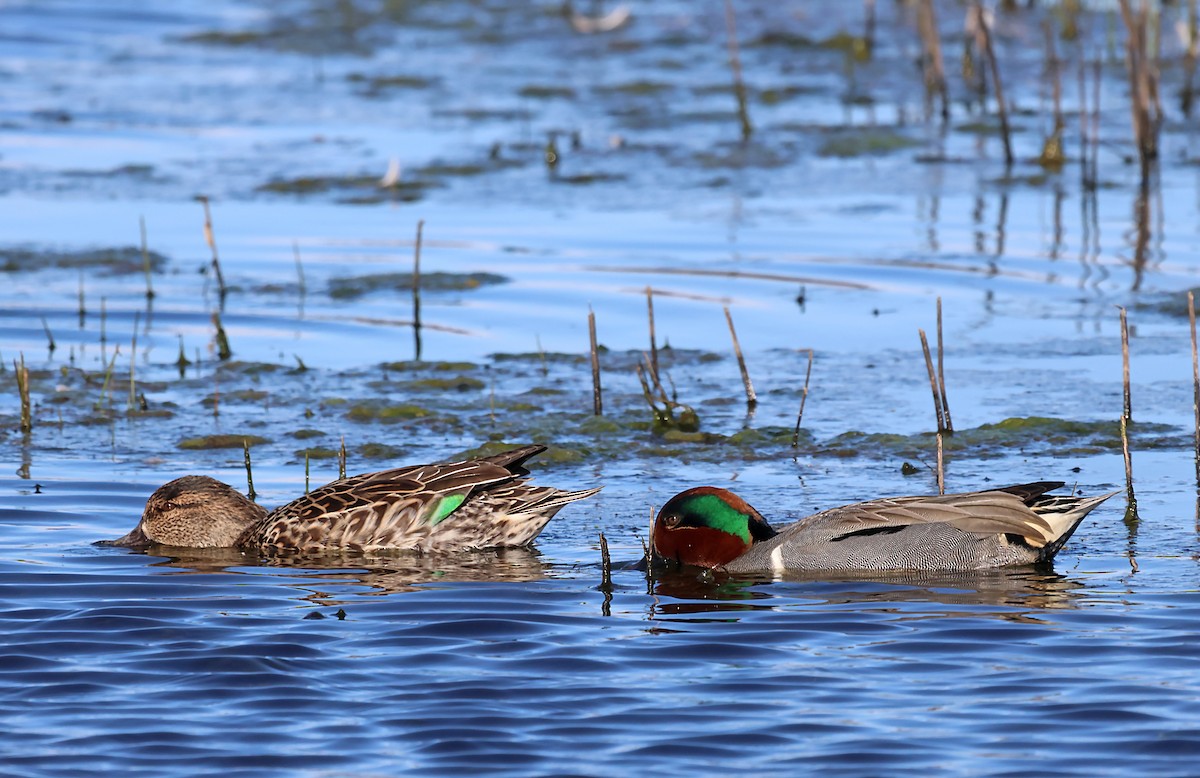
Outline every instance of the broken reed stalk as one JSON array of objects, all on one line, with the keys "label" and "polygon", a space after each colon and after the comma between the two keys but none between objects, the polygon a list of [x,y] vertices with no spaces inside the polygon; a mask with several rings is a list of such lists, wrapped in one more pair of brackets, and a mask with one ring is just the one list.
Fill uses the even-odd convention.
[{"label": "broken reed stalk", "polygon": [[936,435],[936,476],[938,492],[939,495],[945,495],[945,490],[944,450],[943,439],[943,434],[940,430]]},{"label": "broken reed stalk", "polygon": [[595,316],[594,312],[589,309],[588,320],[590,347],[590,353],[593,389],[593,412],[595,416],[601,416],[603,412],[600,372]]},{"label": "broken reed stalk", "polygon": [[114,348],[114,352],[106,367],[104,379],[101,390],[101,400],[104,406],[110,405],[110,386],[116,359],[119,355],[120,346],[118,345]]},{"label": "broken reed stalk", "polygon": [[548,362],[545,351],[540,341],[540,335],[536,335],[535,340],[537,347],[540,361],[542,376],[544,377],[548,376]]},{"label": "broken reed stalk", "polygon": [[953,428],[948,403],[944,374],[942,310],[941,297],[938,296],[936,306],[937,346],[937,372],[940,401],[945,425],[943,431],[953,433]]},{"label": "broken reed stalk", "polygon": [[344,435],[341,438],[339,454],[339,480],[346,478],[347,464],[347,456]]},{"label": "broken reed stalk", "polygon": [[204,226],[204,236],[212,254],[211,264],[218,284],[219,297],[223,302],[227,291],[222,272],[215,240],[208,197],[202,195],[197,198],[203,205],[205,219]]},{"label": "broken reed stalk", "polygon": [[32,429],[32,415],[29,380],[29,372],[23,356],[23,351],[19,356],[19,361],[14,360],[14,364],[20,405],[20,432],[29,433]]},{"label": "broken reed stalk", "polygon": [[1128,434],[1128,421],[1123,415],[1120,419],[1120,428],[1126,479],[1127,497],[1129,504],[1126,513],[1126,520],[1137,519],[1136,500],[1133,486],[1132,465]]},{"label": "broken reed stalk", "polygon": [[56,348],[56,343],[44,315],[41,319],[44,331],[48,341],[48,351],[52,355]]},{"label": "broken reed stalk", "polygon": [[792,442],[792,447],[797,449],[801,426],[802,418],[809,390],[809,385],[814,357],[814,353],[813,349],[809,349],[805,380],[804,384]]},{"label": "broken reed stalk", "polygon": [[935,408],[937,427],[939,433],[946,430],[937,377],[926,335],[923,329],[918,330],[931,387],[931,391]]},{"label": "broken reed stalk", "polygon": [[949,106],[948,89],[944,71],[944,63],[932,0],[920,0],[917,10],[918,32],[923,46],[922,64],[923,78],[926,90],[927,106],[932,105],[932,95],[936,92],[940,98],[942,121],[949,119]]},{"label": "broken reed stalk", "polygon": [[293,255],[297,273],[299,294],[301,298],[306,297],[306,280],[297,241],[293,240]]},{"label": "broken reed stalk", "polygon": [[102,359],[107,341],[106,330],[106,297],[102,296],[100,304],[100,335],[99,339],[102,347]]},{"label": "broken reed stalk", "polygon": [[1181,109],[1186,118],[1190,118],[1193,101],[1193,86],[1198,57],[1200,57],[1200,17],[1197,0],[1189,0],[1188,7],[1188,17],[1186,28],[1188,36],[1187,47],[1184,60],[1184,80],[1181,98]]},{"label": "broken reed stalk", "polygon": [[81,331],[85,327],[86,310],[85,301],[84,278],[82,269],[79,276],[78,304],[79,327]]},{"label": "broken reed stalk", "polygon": [[415,361],[421,361],[421,325],[420,302],[420,257],[422,244],[424,220],[418,220],[414,251],[412,287],[413,301],[413,316]]},{"label": "broken reed stalk", "polygon": [[723,309],[731,335],[735,354],[743,381],[747,400],[747,404],[751,409],[757,404],[756,394],[748,372],[743,354],[738,340],[729,308],[726,305]]},{"label": "broken reed stalk", "polygon": [[131,341],[130,369],[129,382],[129,393],[127,410],[132,411],[137,407],[136,392],[136,361],[137,331],[140,319],[140,311],[135,312],[135,317]]},{"label": "broken reed stalk", "polygon": [[1086,60],[1081,55],[1078,74],[1079,110],[1080,127],[1079,134],[1081,188],[1086,192],[1095,188],[1095,182],[1090,175],[1090,144],[1088,126],[1089,113],[1086,84],[1087,78]]},{"label": "broken reed stalk", "polygon": [[1120,318],[1123,376],[1123,411],[1122,418],[1127,422],[1132,422],[1131,409],[1130,365],[1129,354],[1129,341],[1127,321],[1127,314],[1125,308],[1119,306]]},{"label": "broken reed stalk", "polygon": [[214,418],[219,417],[219,369],[215,369],[213,373],[214,386],[213,403],[213,414]]},{"label": "broken reed stalk", "polygon": [[876,24],[876,4],[875,0],[864,0],[864,40],[868,52],[873,49]]},{"label": "broken reed stalk", "polygon": [[601,566],[602,578],[601,587],[602,591],[611,592],[612,584],[611,559],[607,540],[602,530],[599,534],[599,545],[601,556]]},{"label": "broken reed stalk", "polygon": [[248,496],[251,501],[255,501],[256,497],[256,493],[253,482],[252,471],[250,448],[249,440],[243,437],[244,457],[244,463],[246,470],[248,489]]},{"label": "broken reed stalk", "polygon": [[145,295],[147,299],[153,299],[155,295],[152,284],[152,278],[151,265],[148,252],[147,233],[144,216],[139,215],[140,241],[141,254],[144,274],[146,282],[146,291]]},{"label": "broken reed stalk", "polygon": [[1158,95],[1158,66],[1146,49],[1149,32],[1149,10],[1146,3],[1142,3],[1135,13],[1128,0],[1119,0],[1121,15],[1126,31],[1127,63],[1130,87],[1132,120],[1134,134],[1145,178],[1147,165],[1158,157],[1158,135],[1162,120],[1162,113]]},{"label": "broken reed stalk", "polygon": [[984,50],[993,84],[993,91],[997,105],[997,109],[1001,126],[1001,133],[1004,149],[1006,166],[1011,167],[1014,161],[1005,99],[997,61],[994,50],[991,33],[987,25],[985,13],[980,0],[973,0],[972,6],[978,27],[984,46]]},{"label": "broken reed stalk", "polygon": [[1046,54],[1046,70],[1051,84],[1053,108],[1053,128],[1044,141],[1040,161],[1043,166],[1056,170],[1060,170],[1064,162],[1063,135],[1065,124],[1062,112],[1062,89],[1061,72],[1055,48],[1052,22],[1047,18],[1043,23]]},{"label": "broken reed stalk", "polygon": [[183,338],[181,334],[179,336],[179,352],[178,357],[175,363],[179,370],[180,378],[185,377],[185,370],[188,365],[192,364],[191,361],[186,358],[184,347]]},{"label": "broken reed stalk", "polygon": [[215,343],[218,360],[223,361],[228,360],[232,354],[226,333],[222,324],[219,313],[213,312],[211,315],[211,319],[216,331],[215,338]]},{"label": "broken reed stalk", "polygon": [[310,490],[310,453],[306,448],[305,455],[305,494],[308,494]]},{"label": "broken reed stalk", "polygon": [[730,58],[730,64],[734,82],[734,87],[738,108],[738,115],[741,131],[742,141],[748,141],[753,131],[748,114],[746,90],[742,74],[736,28],[736,19],[732,0],[725,0],[725,20],[727,29]]},{"label": "broken reed stalk", "polygon": [[1189,291],[1188,296],[1188,306],[1192,356],[1193,376],[1195,428],[1195,462],[1197,485],[1200,486],[1200,360],[1197,349],[1197,333],[1194,294]]},{"label": "broken reed stalk", "polygon": [[657,353],[653,298],[653,292],[651,287],[647,285],[646,292],[648,311],[648,318],[650,349],[650,364],[652,375],[655,381],[658,381],[659,366]]}]

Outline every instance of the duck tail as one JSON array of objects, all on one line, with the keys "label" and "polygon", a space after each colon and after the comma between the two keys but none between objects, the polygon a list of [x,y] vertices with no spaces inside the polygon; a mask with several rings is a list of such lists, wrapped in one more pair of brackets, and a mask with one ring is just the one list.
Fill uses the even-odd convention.
[{"label": "duck tail", "polygon": [[487,457],[483,457],[479,461],[488,462],[505,468],[517,476],[529,475],[529,471],[524,466],[525,462],[535,456],[547,450],[547,446],[538,444],[530,444]]},{"label": "duck tail", "polygon": [[1118,493],[1114,491],[1109,493],[1087,498],[1057,495],[1040,495],[1029,502],[1030,508],[1049,524],[1055,534],[1054,538],[1040,549],[1039,561],[1049,560],[1058,552],[1069,539],[1085,517],[1095,508]]}]

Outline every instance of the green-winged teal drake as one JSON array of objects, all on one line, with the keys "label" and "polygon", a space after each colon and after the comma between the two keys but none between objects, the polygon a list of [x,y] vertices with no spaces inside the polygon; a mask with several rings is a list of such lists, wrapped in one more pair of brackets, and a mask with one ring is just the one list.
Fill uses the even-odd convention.
[{"label": "green-winged teal drake", "polygon": [[529,484],[524,463],[547,447],[529,445],[484,458],[446,464],[417,465],[354,476],[333,482],[269,512],[226,484],[205,476],[187,475],[159,487],[148,500],[140,522],[129,534],[105,544],[128,546],[157,545],[196,548],[232,547],[249,549],[315,551],[339,549],[361,550],[410,549],[434,552],[493,547],[526,546],[536,538],[549,520],[566,504],[595,494],[599,489],[568,491]]},{"label": "green-winged teal drake", "polygon": [[653,544],[658,556],[681,563],[736,572],[769,571],[960,571],[1028,564],[1053,558],[1088,513],[1117,492],[1086,498],[1045,494],[1064,485],[1060,482],[1040,482],[959,494],[883,498],[826,510],[775,531],[755,508],[728,490],[707,486],[685,490],[664,504],[653,527]]}]

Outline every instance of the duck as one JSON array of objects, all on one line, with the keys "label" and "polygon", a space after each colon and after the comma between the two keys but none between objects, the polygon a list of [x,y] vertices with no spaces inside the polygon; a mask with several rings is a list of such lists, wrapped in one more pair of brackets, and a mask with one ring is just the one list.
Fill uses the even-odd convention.
[{"label": "duck", "polygon": [[529,546],[560,508],[598,493],[599,488],[570,491],[529,484],[524,463],[547,448],[533,443],[494,455],[445,464],[415,465],[353,476],[332,482],[269,512],[229,485],[204,475],[187,475],[168,482],[150,495],[138,525],[125,536],[100,544],[141,548],[153,545],[192,548],[235,548],[244,550],[318,552],[336,550],[369,552],[397,549],[437,552],[473,549]]},{"label": "duck", "polygon": [[731,572],[966,571],[1034,564],[1052,559],[1091,511],[1118,492],[1086,497],[1047,494],[1066,483],[1045,481],[956,494],[880,498],[822,511],[777,530],[754,508],[730,490],[711,486],[690,488],[667,500],[654,521],[652,543],[658,558],[683,564]]}]

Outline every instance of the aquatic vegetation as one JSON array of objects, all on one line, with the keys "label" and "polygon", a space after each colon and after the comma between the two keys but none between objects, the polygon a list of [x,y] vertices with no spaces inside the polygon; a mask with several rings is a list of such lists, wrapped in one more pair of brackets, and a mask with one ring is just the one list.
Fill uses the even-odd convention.
[{"label": "aquatic vegetation", "polygon": [[[380,273],[351,277],[334,277],[329,280],[329,296],[335,299],[354,299],[369,293],[384,290],[412,291],[413,287],[413,274],[409,272]],[[487,285],[495,285],[504,283],[509,280],[501,275],[486,272],[464,273],[439,272],[423,272],[420,277],[420,286],[423,291],[439,292],[448,291],[468,291]]]},{"label": "aquatic vegetation", "polygon": [[52,268],[97,270],[107,275],[126,275],[143,272],[147,261],[153,272],[162,272],[168,261],[167,257],[155,251],[148,251],[145,260],[140,247],[130,246],[81,250],[65,250],[43,249],[20,246],[0,247],[0,272],[33,272]]}]

